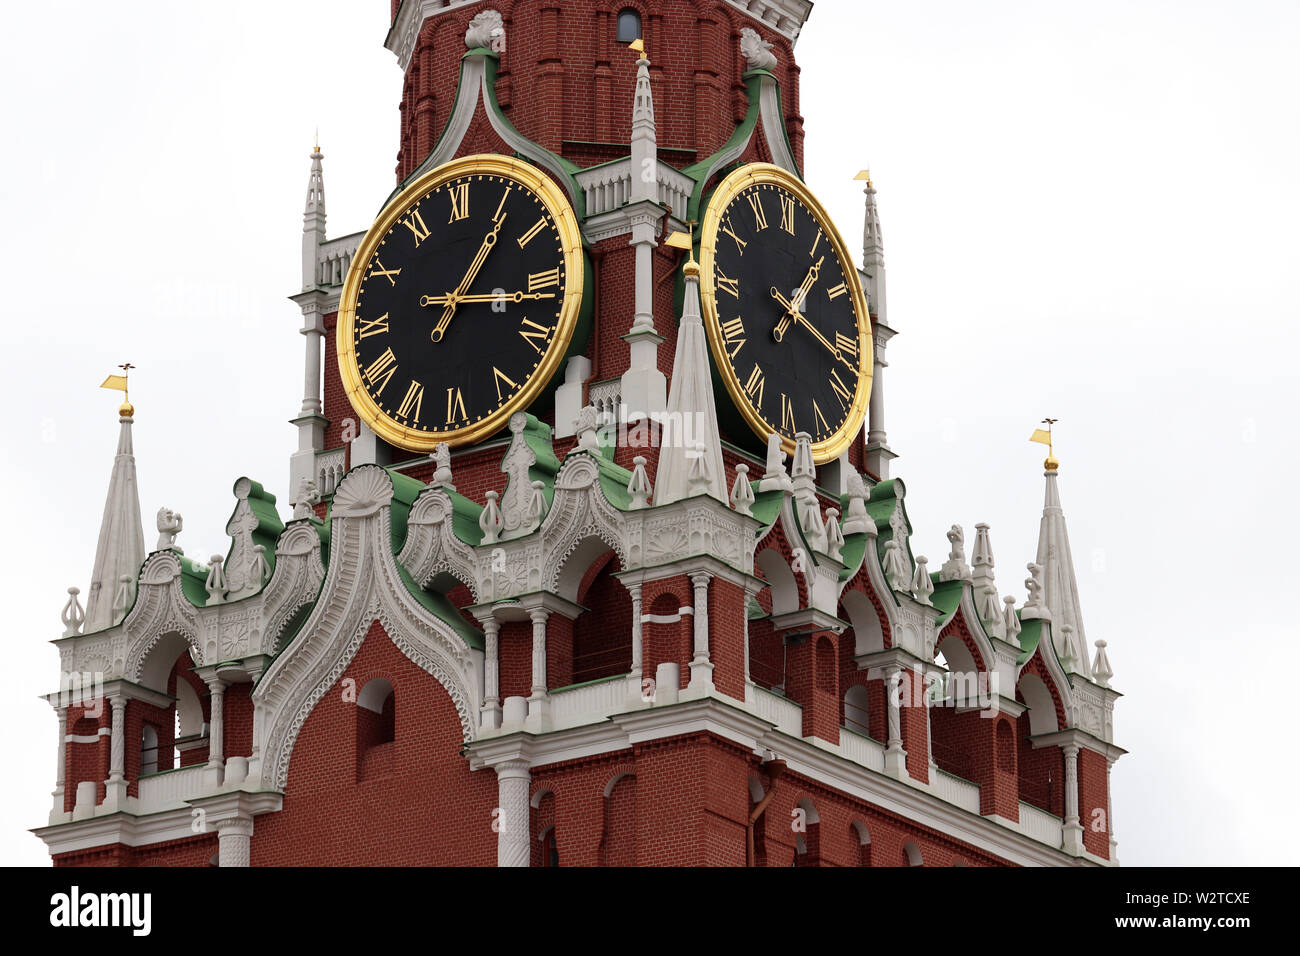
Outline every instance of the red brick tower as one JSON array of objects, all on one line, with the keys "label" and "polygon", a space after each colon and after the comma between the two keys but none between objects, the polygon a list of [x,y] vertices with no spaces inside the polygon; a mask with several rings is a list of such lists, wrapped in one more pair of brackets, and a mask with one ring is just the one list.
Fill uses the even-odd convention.
[{"label": "red brick tower", "polygon": [[[37,831],[58,863],[612,865],[961,865],[1114,863],[1108,787],[1114,698],[1103,641],[1090,666],[1051,457],[1042,541],[1023,608],[999,599],[985,525],[968,566],[960,527],[941,570],[912,552],[903,481],[890,478],[881,377],[887,340],[883,246],[869,179],[863,264],[857,265],[800,176],[804,144],[794,43],[813,6],[805,0],[498,1],[394,0],[387,43],[404,71],[395,193],[373,228],[328,239],[321,152],[313,153],[303,236],[304,397],[290,479],[291,519],[256,481],[237,481],[229,553],[202,566],[183,556],[160,513],[160,541],[90,627],[73,597],[59,644],[64,673],[93,688],[49,695],[59,717],[60,771],[49,825]],[[133,505],[127,418],[94,581],[116,578]],[[558,302],[550,328],[491,283],[518,266],[524,304]],[[443,380],[487,356],[496,398],[475,414],[472,378]],[[503,340],[539,354],[530,380],[493,363]],[[421,269],[420,310],[379,307]],[[549,270],[529,260],[552,230],[560,264]],[[434,322],[443,320],[414,347],[398,338],[404,322]],[[509,202],[524,192],[542,209],[532,229]]]}]

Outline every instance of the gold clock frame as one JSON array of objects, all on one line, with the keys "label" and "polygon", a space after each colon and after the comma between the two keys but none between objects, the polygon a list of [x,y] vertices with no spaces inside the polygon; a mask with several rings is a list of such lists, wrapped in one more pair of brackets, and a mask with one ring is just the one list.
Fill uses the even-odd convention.
[{"label": "gold clock frame", "polygon": [[[337,362],[344,389],[353,410],[378,436],[390,444],[414,452],[432,452],[441,442],[453,447],[475,443],[503,429],[513,413],[526,408],[545,390],[565,359],[582,310],[585,280],[582,238],[575,211],[562,189],[540,170],[524,161],[493,154],[477,154],[455,159],[420,176],[393,199],[367,231],[351,261],[340,300],[336,333]],[[539,197],[553,218],[561,240],[566,277],[564,296],[551,344],[538,367],[518,394],[492,413],[457,430],[434,435],[399,424],[387,416],[365,390],[357,363],[354,334],[358,293],[370,261],[382,240],[411,206],[448,181],[471,175],[492,175],[510,178]]]},{"label": "gold clock frame", "polygon": [[[700,251],[700,295],[706,333],[720,377],[732,401],[751,430],[762,440],[780,429],[766,421],[749,400],[726,353],[720,321],[715,282],[715,259],[723,213],[740,193],[754,185],[772,184],[787,190],[805,205],[829,240],[844,272],[858,321],[860,368],[857,387],[844,424],[828,438],[811,446],[814,463],[821,464],[838,458],[862,432],[869,405],[874,369],[871,323],[857,268],[830,216],[801,180],[781,167],[765,163],[752,163],[738,168],[723,179],[710,195],[701,226]],[[782,448],[793,455],[795,442],[782,436]]]}]

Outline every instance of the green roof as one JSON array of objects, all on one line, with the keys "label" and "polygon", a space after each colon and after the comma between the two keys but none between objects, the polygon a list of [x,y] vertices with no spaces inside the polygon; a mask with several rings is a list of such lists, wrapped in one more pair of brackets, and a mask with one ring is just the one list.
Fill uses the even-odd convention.
[{"label": "green roof", "polygon": [[930,576],[935,588],[930,597],[932,604],[941,611],[941,616],[937,623],[937,627],[942,628],[954,615],[960,603],[964,587],[964,582],[960,580],[940,581],[938,572],[933,572]]},{"label": "green roof", "polygon": [[485,647],[484,637],[481,631],[471,626],[452,603],[443,595],[420,587],[401,564],[397,562],[397,567],[402,580],[408,590],[420,604],[453,629],[469,647],[481,650]]}]

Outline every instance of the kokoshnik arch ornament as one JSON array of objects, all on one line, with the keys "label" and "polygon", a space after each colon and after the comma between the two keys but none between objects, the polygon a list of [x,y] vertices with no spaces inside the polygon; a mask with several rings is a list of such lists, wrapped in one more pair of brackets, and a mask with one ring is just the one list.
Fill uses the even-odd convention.
[{"label": "kokoshnik arch ornament", "polygon": [[354,411],[385,441],[408,450],[430,452],[440,443],[456,446],[478,441],[500,430],[514,411],[527,408],[549,384],[568,351],[583,306],[584,256],[576,216],[564,193],[545,175],[527,163],[500,156],[476,155],[449,162],[416,179],[389,204],[362,240],[344,285],[337,328],[337,354],[342,381]]},{"label": "kokoshnik arch ornament", "polygon": [[800,179],[778,166],[756,163],[739,167],[718,185],[708,203],[701,230],[701,301],[707,334],[722,383],[745,423],[760,439],[777,432],[787,453],[793,453],[798,433],[809,433],[814,461],[820,464],[836,458],[860,435],[870,396],[873,370],[870,319],[857,271],[841,237],[825,210]]}]

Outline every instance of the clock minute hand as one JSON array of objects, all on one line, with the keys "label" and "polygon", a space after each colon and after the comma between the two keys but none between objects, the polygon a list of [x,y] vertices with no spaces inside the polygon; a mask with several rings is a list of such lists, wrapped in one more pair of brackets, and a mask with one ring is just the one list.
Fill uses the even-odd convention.
[{"label": "clock minute hand", "polygon": [[433,342],[441,341],[446,329],[455,313],[457,305],[462,299],[465,292],[477,276],[496,242],[499,233],[508,215],[503,213],[495,223],[493,230],[487,234],[468,270],[457,289],[445,298],[445,307],[438,323],[430,334]]},{"label": "clock minute hand", "polygon": [[837,361],[844,362],[848,367],[853,368],[853,366],[845,360],[839,350],[835,348],[813,324],[795,308],[792,303],[783,296],[776,288],[772,286],[771,293],[775,299],[787,309],[787,315],[794,317],[794,321],[808,330],[820,344],[828,350]]},{"label": "clock minute hand", "polygon": [[[792,299],[788,301],[782,298],[788,313],[780,319],[773,333],[775,341],[781,342],[796,312],[802,309],[806,301],[807,294],[819,276],[821,266],[825,258],[823,254],[814,263]],[[774,288],[772,294],[777,295]],[[797,303],[797,307],[791,303]]]},{"label": "clock minute hand", "polygon": [[494,302],[500,301],[517,303],[526,300],[535,300],[555,298],[555,293],[526,293],[517,291],[512,293],[505,293],[466,294],[457,296],[453,293],[444,295],[430,296],[423,296],[420,301],[421,306],[449,305],[453,300],[456,304]]}]

